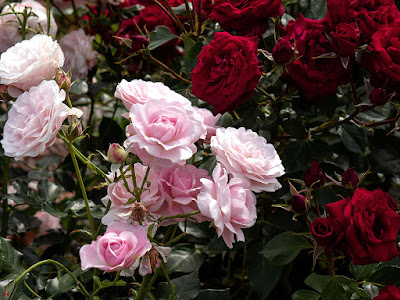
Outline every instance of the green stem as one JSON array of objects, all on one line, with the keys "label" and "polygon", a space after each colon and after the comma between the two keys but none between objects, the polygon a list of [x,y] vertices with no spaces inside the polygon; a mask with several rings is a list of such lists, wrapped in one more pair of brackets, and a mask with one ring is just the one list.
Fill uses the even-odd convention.
[{"label": "green stem", "polygon": [[49,259],[47,260],[41,261],[33,265],[26,270],[19,276],[16,278],[14,282],[15,286],[30,272],[35,269],[35,268],[45,264],[54,264],[58,266],[63,269],[66,273],[68,273],[75,282],[77,286],[77,289],[86,297],[90,299],[92,299],[92,297],[87,291],[85,288],[76,277],[73,273],[62,264],[56,261]]},{"label": "green stem", "polygon": [[82,177],[78,164],[72,144],[72,142],[69,142],[68,145],[69,150],[72,160],[76,173],[78,180],[79,185],[82,193],[83,198],[85,202],[85,206],[88,219],[90,224],[92,236],[92,239],[95,240],[96,238],[96,232],[92,216],[91,215],[88,199],[86,192],[86,190]]},{"label": "green stem", "polygon": [[39,296],[41,295],[39,295],[33,290],[32,289],[26,282],[25,280],[24,282],[23,282],[25,286],[34,296],[39,298],[39,299],[43,298]]},{"label": "green stem", "polygon": [[46,5],[47,21],[47,35],[49,35],[50,31],[50,0],[46,0]]},{"label": "green stem", "polygon": [[[145,275],[143,278],[143,279],[138,292],[136,296],[135,300],[144,300],[145,298],[145,290],[149,284],[149,275]],[[156,272],[153,277],[157,274]]]},{"label": "green stem", "polygon": [[186,236],[186,233],[183,233],[181,234],[175,238],[172,239],[163,245],[164,246],[168,246],[174,243],[179,241],[181,239]]},{"label": "green stem", "polygon": [[160,267],[167,281],[171,294],[170,297],[172,294],[172,299],[175,299],[174,289],[174,285],[172,285],[170,279],[166,270],[165,265],[163,260],[161,260],[161,265]]},{"label": "green stem", "polygon": [[3,201],[2,205],[3,209],[2,228],[1,232],[1,236],[5,237],[7,235],[9,216],[10,210],[11,210],[8,204],[8,198],[7,200],[6,196],[8,193],[8,180],[9,170],[10,158],[8,157],[3,157],[2,166],[2,183]]},{"label": "green stem", "polygon": [[[100,223],[96,232],[96,238],[99,235],[101,230],[103,226],[103,225],[100,221]],[[112,203],[110,199],[107,204],[107,206],[104,214],[105,216],[108,212],[111,206],[111,202]]]},{"label": "green stem", "polygon": [[200,210],[196,211],[188,213],[182,214],[171,216],[162,217],[157,220],[160,222],[167,219],[182,218],[188,217],[192,215],[199,214],[200,212]]}]

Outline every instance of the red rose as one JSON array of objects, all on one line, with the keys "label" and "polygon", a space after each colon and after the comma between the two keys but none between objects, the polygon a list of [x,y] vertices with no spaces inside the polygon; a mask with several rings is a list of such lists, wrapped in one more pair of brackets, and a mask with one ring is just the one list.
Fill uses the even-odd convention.
[{"label": "red rose", "polygon": [[396,285],[390,285],[385,287],[380,291],[379,295],[373,298],[375,300],[400,300],[400,288],[395,286]]},{"label": "red rose", "polygon": [[395,27],[391,28],[383,28],[376,32],[371,38],[371,42],[366,51],[363,52],[361,60],[363,67],[371,73],[371,84],[375,86],[379,85],[388,79],[391,83],[396,84],[400,83],[400,27]]},{"label": "red rose", "polygon": [[336,30],[331,32],[333,48],[336,54],[343,57],[353,56],[359,44],[359,30],[356,24],[341,23],[336,26]]},{"label": "red rose", "polygon": [[376,88],[370,93],[369,97],[371,102],[376,105],[378,106],[382,106],[388,102],[389,98],[389,96],[386,90],[380,88]]},{"label": "red rose", "polygon": [[153,4],[147,6],[138,13],[140,14],[133,19],[143,31],[145,26],[149,32],[154,30],[157,26],[162,25],[166,26],[170,29],[172,33],[176,33],[175,29],[176,23],[157,5]]},{"label": "red rose", "polygon": [[313,188],[318,188],[324,185],[326,181],[325,175],[324,175],[322,170],[318,162],[316,161],[312,161],[311,164],[310,168],[306,171],[304,179],[306,186],[310,187],[313,183],[318,181],[319,182],[314,184]]},{"label": "red rose", "polygon": [[277,64],[282,65],[289,63],[293,58],[294,50],[293,51],[293,46],[290,42],[288,38],[286,36],[279,39],[276,44],[272,50],[272,55],[274,59]]},{"label": "red rose", "polygon": [[307,201],[306,197],[300,194],[293,194],[291,198],[290,202],[292,209],[295,213],[301,214],[307,210]]},{"label": "red rose", "polygon": [[348,81],[349,73],[344,67],[339,57],[323,57],[334,52],[331,41],[328,39],[326,30],[329,28],[324,24],[324,20],[312,20],[304,18],[300,13],[295,22],[289,22],[286,32],[286,36],[294,44],[297,51],[296,54],[297,59],[286,66],[291,80],[308,100],[321,100],[323,97],[335,94],[339,85]]},{"label": "red rose", "polygon": [[281,0],[216,0],[212,11],[209,16],[211,20],[220,23],[223,29],[230,31],[234,31],[238,34],[245,35],[251,32],[256,35],[261,34],[268,28],[268,18],[280,16],[285,12]]},{"label": "red rose", "polygon": [[345,249],[349,254],[354,264],[366,264],[387,261],[399,255],[395,240],[400,228],[400,217],[389,205],[386,193],[379,189],[371,191],[361,188],[357,188],[353,196],[340,201],[325,205],[330,217],[337,218],[345,218],[345,222],[349,224],[345,230]]},{"label": "red rose", "polygon": [[216,114],[237,109],[238,105],[249,100],[259,80],[261,73],[258,67],[257,50],[257,37],[249,37],[233,36],[225,32],[216,32],[213,39],[210,44],[204,47],[202,51],[198,56],[198,63],[191,73],[192,83],[192,93],[199,98],[213,105]]},{"label": "red rose", "polygon": [[356,21],[361,31],[361,39],[363,43],[368,43],[372,35],[379,29],[386,26],[399,26],[400,18],[400,14],[393,0],[373,0],[369,1],[359,0],[327,0],[327,6],[328,8],[326,18],[325,18],[332,28],[333,27],[340,23],[351,23]]},{"label": "red rose", "polygon": [[310,226],[310,231],[316,242],[318,246],[326,246],[327,249],[332,249],[336,247],[341,240],[343,236],[344,232],[343,224],[343,219],[334,219],[330,217],[324,218],[318,218],[313,221]]},{"label": "red rose", "polygon": [[359,182],[359,178],[356,172],[354,167],[348,169],[341,175],[342,177],[342,183],[344,186],[348,186],[355,187]]}]

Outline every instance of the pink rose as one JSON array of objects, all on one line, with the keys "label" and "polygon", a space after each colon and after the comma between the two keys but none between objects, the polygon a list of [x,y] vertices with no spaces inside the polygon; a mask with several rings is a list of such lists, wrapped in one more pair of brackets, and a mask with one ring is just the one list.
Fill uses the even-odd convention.
[{"label": "pink rose", "polygon": [[99,236],[96,241],[92,241],[91,245],[84,245],[80,250],[81,267],[83,271],[89,268],[97,268],[106,272],[120,271],[128,268],[132,266],[138,258],[143,256],[150,250],[152,246],[147,237],[147,231],[142,227],[143,226],[113,222],[107,229],[103,236]]},{"label": "pink rose", "polygon": [[[2,12],[3,14],[12,13],[10,14],[0,16],[0,52],[4,52],[9,48],[13,46],[18,42],[22,41],[19,19],[21,15],[12,14],[13,12],[22,13],[26,7],[31,8],[31,15],[27,18],[25,34],[25,39],[29,39],[34,36],[34,32],[42,32],[47,33],[47,15],[45,6],[44,6],[37,1],[31,0],[26,0],[19,3],[11,3],[3,8]],[[50,35],[55,38],[58,28],[53,16],[50,12]]]},{"label": "pink rose", "polygon": [[205,124],[207,128],[207,133],[204,142],[209,143],[210,143],[211,137],[215,136],[216,134],[216,129],[220,126],[216,126],[216,124],[220,118],[222,114],[217,114],[215,117],[212,113],[212,112],[205,108],[200,108],[193,106],[193,107],[197,112],[201,113],[204,119],[204,124]]},{"label": "pink rose", "polygon": [[[201,179],[205,178],[211,180],[206,170],[199,169],[192,165],[186,165],[180,166],[178,165],[171,168],[163,168],[158,174],[158,187],[160,191],[160,198],[147,198],[143,200],[143,204],[148,210],[150,212],[160,216],[171,216],[193,212],[199,210],[196,201],[197,195],[199,194],[201,186]],[[192,216],[199,222],[205,221],[204,217],[199,214]],[[183,218],[172,220],[173,224],[174,223],[184,220]],[[169,224],[172,222],[165,223],[164,221],[163,225]]]},{"label": "pink rose", "polygon": [[55,76],[58,68],[64,64],[64,55],[59,45],[48,36],[39,34],[34,36],[32,39],[23,41],[10,48],[0,56],[0,84],[11,85],[19,89],[26,91],[30,89],[31,87],[39,85],[43,80],[49,80]]},{"label": "pink rose", "polygon": [[61,90],[55,81],[43,81],[37,86],[30,88],[29,92],[25,92],[19,96],[8,113],[8,119],[5,125],[3,138],[1,142],[5,155],[20,160],[26,156],[34,157],[38,155],[53,144],[56,140],[58,131],[66,117],[72,112],[63,102],[66,95],[64,90]]},{"label": "pink rose", "polygon": [[86,78],[89,70],[95,66],[97,62],[97,57],[98,53],[93,50],[93,46],[92,44],[94,37],[86,35],[82,28],[72,31],[59,40],[60,46],[65,56],[65,63],[63,69],[67,71],[71,69],[73,79],[74,78]]},{"label": "pink rose", "polygon": [[122,100],[127,110],[130,110],[132,105],[136,103],[144,104],[151,99],[168,99],[180,101],[182,105],[187,106],[191,105],[190,101],[181,95],[173,91],[162,83],[160,82],[154,82],[139,80],[135,79],[129,82],[124,79],[117,85],[115,93],[115,97]]},{"label": "pink rose", "polygon": [[191,107],[182,105],[182,103],[176,100],[163,99],[161,100],[150,99],[144,104],[133,104],[129,113],[129,117],[131,122],[126,128],[127,139],[124,144],[125,148],[129,149],[140,158],[142,162],[152,168],[159,169],[163,167],[170,167],[174,164],[184,164],[198,150],[194,143],[206,135],[207,128],[204,124],[204,118]]},{"label": "pink rose", "polygon": [[202,214],[208,218],[212,219],[213,223],[216,228],[218,236],[222,236],[227,246],[231,249],[235,234],[237,241],[244,241],[245,237],[241,229],[253,226],[257,218],[256,207],[256,197],[248,188],[247,182],[239,178],[232,178],[228,184],[228,175],[225,169],[218,163],[213,172],[213,181],[208,179],[201,179],[202,185],[200,193],[197,199],[197,203]]},{"label": "pink rose", "polygon": [[265,139],[249,129],[241,128],[237,129],[230,127],[228,128],[218,128],[215,136],[211,138],[211,147],[212,153],[216,156],[217,160],[226,169],[229,174],[248,182],[251,190],[255,192],[267,191],[272,192],[282,187],[276,178],[284,174],[284,168],[278,155],[272,144],[268,144]]},{"label": "pink rose", "polygon": [[[121,177],[118,181],[110,184],[107,189],[107,195],[101,200],[106,207],[108,202],[111,199],[111,206],[109,211],[102,219],[102,224],[109,225],[114,221],[121,220],[120,215],[129,213],[132,206],[132,204],[126,204],[131,199],[136,197],[126,189],[123,179]],[[143,187],[147,189],[141,195],[141,201],[150,202],[154,199],[159,199],[158,186],[157,187],[158,178],[154,171],[150,169],[149,173],[146,180],[151,183],[149,187],[146,183]],[[134,166],[135,179],[137,187],[140,188],[148,168],[137,162]],[[127,171],[125,175],[129,190],[134,192],[134,185],[131,171]],[[120,176],[120,171],[116,171],[116,176],[111,172],[108,177],[112,181]],[[124,220],[127,218],[121,218]]]}]

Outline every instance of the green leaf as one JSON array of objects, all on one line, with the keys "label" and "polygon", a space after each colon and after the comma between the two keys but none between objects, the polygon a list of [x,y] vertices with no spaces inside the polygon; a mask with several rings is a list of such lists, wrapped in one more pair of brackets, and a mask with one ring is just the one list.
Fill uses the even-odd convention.
[{"label": "green leaf", "polygon": [[[72,289],[76,286],[75,282],[69,274],[65,274],[58,278],[57,277],[49,280],[48,281],[45,288],[46,292],[50,295],[50,297],[64,293]],[[79,269],[72,272],[76,277],[80,274],[81,274],[83,270]]]},{"label": "green leaf", "polygon": [[305,280],[305,284],[310,287],[321,293],[328,284],[331,278],[329,275],[321,275],[314,273],[310,274]]},{"label": "green leaf", "polygon": [[196,43],[194,43],[194,41],[189,38],[185,38],[184,41],[184,61],[185,69],[184,67],[185,72],[191,72],[197,64],[197,57],[202,50],[203,46],[202,40]]},{"label": "green leaf", "polygon": [[255,291],[258,295],[257,299],[266,299],[274,288],[280,279],[282,271],[281,268],[271,265],[268,260],[263,257],[260,252],[262,248],[262,243],[253,244],[247,251],[246,262],[248,270],[248,275],[251,285]]},{"label": "green leaf", "polygon": [[343,142],[347,149],[353,152],[361,154],[364,153],[366,146],[367,142],[367,138],[365,130],[352,123],[347,123],[349,124],[342,124],[339,128],[338,132]]},{"label": "green leaf", "polygon": [[[185,15],[187,12],[185,3],[184,3],[180,5],[175,7],[172,7],[172,9],[176,15]],[[188,2],[189,10],[192,11],[193,9],[192,5],[193,6],[191,2]]]},{"label": "green leaf", "polygon": [[48,202],[53,203],[61,193],[61,188],[56,185],[50,181],[48,180],[40,180],[38,184],[39,195],[41,199],[42,199],[46,202]]},{"label": "green leaf", "polygon": [[396,286],[400,286],[400,267],[394,266],[387,266],[389,267],[384,267],[378,270],[371,275],[368,279],[368,281],[385,285],[390,282],[393,281]]},{"label": "green leaf", "polygon": [[312,248],[312,246],[308,240],[302,236],[296,234],[292,232],[285,232],[276,236],[270,240],[264,249],[261,253],[269,260],[271,264],[276,265],[285,265],[291,262],[303,249]]},{"label": "green leaf", "polygon": [[190,273],[195,271],[199,269],[202,264],[204,260],[204,255],[197,250],[185,247],[175,247],[172,251],[168,257],[168,260],[166,265],[166,269],[168,273],[178,272],[183,273]]},{"label": "green leaf", "polygon": [[282,161],[287,173],[304,170],[308,168],[309,161],[310,163],[312,159],[311,154],[311,146],[305,141],[296,141],[290,143],[285,149],[282,156]]},{"label": "green leaf", "polygon": [[[200,289],[200,282],[197,271],[186,275],[182,276],[178,278],[171,280],[171,284],[175,285],[175,298],[181,300],[191,300],[196,298],[199,293]],[[168,299],[169,294],[170,296],[170,292],[167,282],[160,283],[159,293],[160,293],[159,298],[163,297]]]},{"label": "green leaf", "polygon": [[86,81],[76,80],[75,80],[71,86],[70,90],[69,88],[69,93],[73,94],[82,95],[80,94],[85,94],[87,93],[89,89],[87,84]]},{"label": "green leaf", "polygon": [[321,298],[323,300],[338,300],[349,299],[349,297],[346,297],[346,293],[344,288],[333,278],[331,278],[331,280],[323,291]]},{"label": "green leaf", "polygon": [[353,275],[355,278],[355,280],[360,281],[367,279],[372,274],[379,268],[380,264],[357,265],[352,264],[350,266],[350,270]]},{"label": "green leaf", "polygon": [[21,263],[22,255],[19,251],[15,250],[11,244],[10,240],[0,237],[0,273],[5,273],[6,275],[13,274],[20,274],[25,270],[22,266]]},{"label": "green leaf", "polygon": [[168,27],[160,25],[155,28],[155,30],[150,33],[150,42],[148,46],[149,50],[153,50],[157,48],[175,38],[178,38],[178,36],[174,35],[169,29]]},{"label": "green leaf", "polygon": [[228,289],[221,290],[213,289],[208,289],[206,290],[201,290],[198,295],[195,299],[198,300],[229,300],[230,298],[230,290]]},{"label": "green leaf", "polygon": [[311,11],[314,18],[314,19],[319,20],[324,18],[326,14],[327,10],[326,0],[311,0]]},{"label": "green leaf", "polygon": [[320,299],[320,294],[314,291],[308,290],[297,290],[292,296],[292,300],[316,300]]}]

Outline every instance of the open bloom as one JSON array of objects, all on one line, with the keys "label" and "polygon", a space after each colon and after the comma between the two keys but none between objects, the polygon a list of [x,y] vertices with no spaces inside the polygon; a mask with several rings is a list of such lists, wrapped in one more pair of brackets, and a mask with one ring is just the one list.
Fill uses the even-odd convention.
[{"label": "open bloom", "polygon": [[61,90],[55,81],[44,81],[37,86],[33,87],[28,91],[19,96],[8,113],[8,119],[4,128],[4,136],[1,142],[5,155],[20,160],[24,157],[28,156],[33,157],[37,156],[56,141],[57,134],[64,120],[72,111],[63,103],[66,95],[64,90]]},{"label": "open bloom", "polygon": [[143,163],[152,168],[170,167],[174,164],[178,164],[183,165],[197,150],[194,143],[201,138],[206,136],[207,129],[204,123],[204,119],[202,115],[189,106],[184,106],[180,101],[165,99],[150,99],[144,104],[133,104],[129,113],[129,117],[131,122],[126,129],[127,139],[123,145],[139,157]]},{"label": "open bloom", "polygon": [[272,144],[268,144],[266,140],[251,130],[242,127],[238,129],[230,127],[228,128],[218,128],[215,136],[211,138],[211,149],[217,160],[226,169],[229,174],[248,182],[250,189],[255,192],[267,191],[272,192],[282,187],[276,178],[284,174],[284,168],[278,155]]},{"label": "open bloom", "polygon": [[107,229],[104,235],[99,237],[89,245],[85,245],[80,249],[81,267],[83,271],[89,268],[97,268],[106,272],[120,271],[128,268],[132,266],[138,258],[144,256],[152,247],[152,246],[147,237],[147,232],[143,226],[121,223],[113,222]]},{"label": "open bloom", "polygon": [[216,227],[218,236],[222,236],[227,246],[232,249],[232,243],[235,241],[234,234],[237,241],[244,241],[245,239],[242,228],[248,228],[254,225],[257,216],[256,209],[256,197],[248,188],[248,183],[240,178],[232,178],[228,184],[228,175],[219,163],[218,163],[213,172],[213,181],[205,178],[201,179],[202,185],[200,193],[197,198],[197,204],[202,214],[212,220],[215,227]]},{"label": "open bloom", "polygon": [[31,87],[39,85],[42,81],[52,79],[56,74],[57,68],[62,66],[64,63],[64,55],[58,43],[48,36],[39,34],[34,36],[32,39],[23,41],[10,48],[0,56],[0,84],[10,85],[24,91],[28,91]]}]

